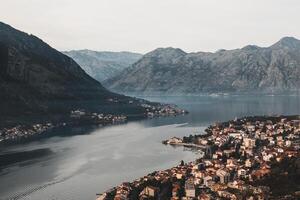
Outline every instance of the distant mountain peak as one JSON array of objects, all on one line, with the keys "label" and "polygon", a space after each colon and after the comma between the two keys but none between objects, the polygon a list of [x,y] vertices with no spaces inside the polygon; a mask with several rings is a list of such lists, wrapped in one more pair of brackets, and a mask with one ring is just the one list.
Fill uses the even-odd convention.
[{"label": "distant mountain peak", "polygon": [[123,51],[121,52],[97,51],[85,49],[80,50],[75,50],[62,52],[75,60],[87,73],[97,80],[101,82],[116,75],[140,59],[142,56],[141,54]]},{"label": "distant mountain peak", "polygon": [[289,36],[285,37],[283,37],[283,38],[279,40],[282,42],[299,42],[299,40],[297,38]]},{"label": "distant mountain peak", "polygon": [[186,52],[185,52],[179,48],[168,47],[166,48],[158,48],[146,54],[145,57],[154,57],[159,56],[176,57],[183,56],[187,54]]},{"label": "distant mountain peak", "polygon": [[273,45],[273,47],[283,47],[296,48],[300,48],[300,40],[299,40],[294,37],[283,37],[283,38],[278,41],[278,42]]},{"label": "distant mountain peak", "polygon": [[243,46],[242,50],[256,50],[260,49],[260,47],[256,45],[248,45],[244,47]]}]

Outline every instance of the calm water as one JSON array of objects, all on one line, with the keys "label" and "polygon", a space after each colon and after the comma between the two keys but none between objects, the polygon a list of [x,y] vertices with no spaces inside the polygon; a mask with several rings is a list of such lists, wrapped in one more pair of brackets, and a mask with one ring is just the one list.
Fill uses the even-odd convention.
[{"label": "calm water", "polygon": [[[190,161],[196,158],[198,154],[183,149],[162,145],[161,141],[172,136],[182,136],[192,133],[199,133],[208,125],[216,121],[223,121],[238,117],[250,115],[291,114],[300,114],[300,98],[296,96],[219,96],[215,97],[207,96],[199,97],[144,97],[150,100],[163,102],[174,103],[190,111],[190,115],[131,122],[126,124],[102,128],[83,128],[61,130],[64,137],[53,137],[25,144],[12,146],[0,150],[0,155],[11,154],[21,161],[0,171],[0,199],[55,200],[94,200],[96,194],[104,191],[124,181],[130,181],[156,170],[165,169],[178,164],[180,160]],[[28,157],[34,157],[34,159],[24,159],[24,155]]]}]

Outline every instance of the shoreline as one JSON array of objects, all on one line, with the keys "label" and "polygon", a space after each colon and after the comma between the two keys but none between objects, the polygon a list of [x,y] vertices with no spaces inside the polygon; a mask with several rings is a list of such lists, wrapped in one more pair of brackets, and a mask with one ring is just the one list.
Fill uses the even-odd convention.
[{"label": "shoreline", "polygon": [[91,112],[80,109],[75,110],[71,111],[69,115],[62,116],[59,122],[53,122],[50,120],[45,120],[39,123],[32,123],[20,124],[13,126],[6,127],[4,126],[0,127],[0,145],[8,145],[17,143],[20,141],[24,141],[33,139],[38,139],[38,137],[44,135],[51,138],[51,134],[54,130],[66,127],[72,128],[73,127],[96,126],[104,126],[120,124],[126,123],[132,121],[162,117],[182,115],[189,113],[184,110],[179,108],[175,105],[165,104],[160,104],[154,105],[143,103],[145,104],[140,105],[145,109],[144,113],[134,115],[114,114],[107,114]]},{"label": "shoreline", "polygon": [[[101,194],[97,194],[97,200],[110,200],[122,198],[129,199],[184,199],[239,199],[250,198],[273,199],[296,199],[300,197],[300,184],[295,183],[300,179],[300,172],[294,170],[300,167],[300,118],[297,114],[293,116],[261,116],[247,117],[214,124],[210,126],[205,130],[207,134],[203,135],[191,135],[187,137],[179,138],[174,137],[168,140],[163,141],[163,144],[178,146],[186,146],[194,148],[203,147],[205,143],[206,150],[203,157],[189,163],[181,162],[178,166],[168,169],[151,173],[132,182],[125,182]],[[279,177],[281,181],[286,180],[290,180],[290,184],[277,188],[280,183],[275,179]],[[287,172],[286,165],[294,167]]]},{"label": "shoreline", "polygon": [[135,96],[139,98],[150,97],[186,97],[184,96],[193,97],[201,97],[205,96],[210,97],[217,97],[236,96],[240,96],[244,97],[249,96],[255,96],[259,95],[264,96],[283,96],[281,97],[287,96],[291,96],[300,97],[300,91],[297,91],[295,95],[295,92],[285,93],[271,93],[251,92],[220,92],[200,93],[190,93],[178,94],[174,93],[166,94],[165,92],[163,93],[143,93],[125,92],[122,94],[130,96]]}]

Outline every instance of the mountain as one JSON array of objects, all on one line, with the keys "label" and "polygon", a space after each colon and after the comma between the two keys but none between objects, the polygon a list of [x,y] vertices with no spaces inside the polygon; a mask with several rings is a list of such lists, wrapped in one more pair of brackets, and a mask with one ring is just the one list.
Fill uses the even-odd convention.
[{"label": "mountain", "polygon": [[0,22],[0,105],[1,117],[12,116],[23,117],[27,119],[34,115],[52,115],[69,114],[71,109],[87,109],[91,111],[97,111],[113,113],[132,113],[134,114],[143,112],[143,108],[136,103],[136,99],[113,93],[104,88],[100,83],[89,76],[74,60],[54,49],[37,37],[17,30],[6,24]]},{"label": "mountain", "polygon": [[227,92],[240,92],[281,93],[298,91],[300,87],[300,41],[292,37],[286,37],[269,47],[259,47],[252,44],[240,49],[230,50],[220,50],[214,53],[207,52],[187,53],[179,49],[171,48],[159,48],[145,55],[131,67],[126,69],[119,75],[108,80],[103,84],[112,90],[127,93],[143,93],[149,94],[153,93],[172,94],[193,94],[204,93]]},{"label": "mountain", "polygon": [[137,53],[125,52],[100,52],[88,50],[73,50],[69,51],[62,52],[72,58],[91,76],[95,79],[101,82],[105,80],[113,77],[119,74],[121,71],[130,66],[142,57],[142,55]]}]

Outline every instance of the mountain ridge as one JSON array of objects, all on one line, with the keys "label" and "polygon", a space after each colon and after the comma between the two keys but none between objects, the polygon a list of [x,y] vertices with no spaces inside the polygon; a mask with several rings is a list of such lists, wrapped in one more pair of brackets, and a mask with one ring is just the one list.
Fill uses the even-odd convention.
[{"label": "mountain ridge", "polygon": [[285,37],[269,47],[259,47],[255,45],[248,45],[242,48],[230,50],[220,50],[216,52],[202,52],[186,53],[175,48],[159,48],[152,51],[144,56],[132,66],[123,71],[120,75],[108,80],[103,84],[113,91],[126,93],[149,94],[153,93],[170,94],[193,94],[204,93],[227,92],[246,92],[281,93],[298,91],[300,84],[300,41],[292,37]]}]

